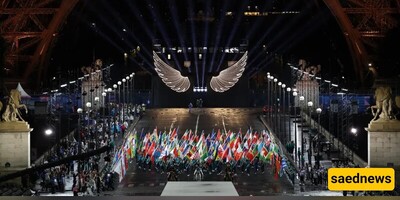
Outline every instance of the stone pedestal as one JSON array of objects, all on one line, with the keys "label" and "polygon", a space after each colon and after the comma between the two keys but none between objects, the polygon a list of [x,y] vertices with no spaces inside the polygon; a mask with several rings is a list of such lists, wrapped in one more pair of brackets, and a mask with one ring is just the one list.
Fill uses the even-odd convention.
[{"label": "stone pedestal", "polygon": [[0,122],[0,166],[3,167],[5,166],[5,163],[10,162],[10,168],[25,168],[30,167],[31,160],[30,159],[30,134],[33,129],[30,128],[28,122],[17,121],[13,122]]},{"label": "stone pedestal", "polygon": [[377,120],[370,123],[366,129],[368,132],[368,165],[371,167],[382,167],[391,166],[396,167],[400,166],[400,121],[396,120]]}]

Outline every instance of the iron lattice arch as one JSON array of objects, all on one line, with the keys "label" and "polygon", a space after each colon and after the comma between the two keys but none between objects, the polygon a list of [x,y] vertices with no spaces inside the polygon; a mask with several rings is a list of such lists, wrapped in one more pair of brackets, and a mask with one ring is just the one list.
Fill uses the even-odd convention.
[{"label": "iron lattice arch", "polygon": [[1,0],[0,15],[0,33],[6,42],[5,65],[6,77],[17,79],[22,82],[32,75],[36,75],[37,80],[41,80],[43,74],[47,68],[48,57],[53,44],[64,21],[70,12],[75,6],[79,0]]},{"label": "iron lattice arch", "polygon": [[371,71],[376,76],[376,71],[374,67],[374,63],[379,63],[379,59],[377,50],[380,43],[388,31],[396,27],[400,16],[400,0],[323,0],[336,18],[341,28],[344,35],[353,59],[353,63],[358,80],[363,81],[366,72]]}]

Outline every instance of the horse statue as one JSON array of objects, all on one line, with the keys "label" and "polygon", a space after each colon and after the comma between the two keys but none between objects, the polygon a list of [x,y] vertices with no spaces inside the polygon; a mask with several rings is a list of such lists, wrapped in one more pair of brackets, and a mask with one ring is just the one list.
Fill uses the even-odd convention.
[{"label": "horse statue", "polygon": [[2,119],[7,122],[12,121],[24,121],[19,110],[19,109],[24,108],[26,113],[28,112],[28,110],[25,104],[21,104],[21,92],[16,89],[11,89],[8,101],[6,108],[3,114],[2,115]]},{"label": "horse statue", "polygon": [[[395,104],[392,95],[392,91],[391,87],[387,86],[382,86],[377,88],[376,87],[374,98],[375,96],[376,104],[377,105],[371,106],[372,115],[375,117],[371,120],[375,122],[378,118],[380,119],[389,120],[396,119],[395,115],[393,111],[396,105]],[[395,101],[399,101],[400,101],[400,100],[397,100],[397,96]],[[397,102],[395,103],[398,104]]]}]

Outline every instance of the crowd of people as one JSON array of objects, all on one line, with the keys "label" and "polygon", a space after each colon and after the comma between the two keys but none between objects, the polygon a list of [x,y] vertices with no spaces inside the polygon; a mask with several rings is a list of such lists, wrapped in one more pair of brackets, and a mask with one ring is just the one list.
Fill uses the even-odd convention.
[{"label": "crowd of people", "polygon": [[[110,111],[108,116],[104,116],[99,110],[92,110],[86,113],[81,116],[81,125],[79,131],[62,139],[43,156],[34,166],[55,162],[65,158],[92,151],[107,146],[111,147],[108,151],[100,154],[82,159],[79,161],[70,161],[55,167],[48,168],[34,173],[30,175],[29,183],[26,183],[27,187],[34,188],[38,183],[40,187],[32,190],[36,194],[44,192],[56,193],[57,192],[64,192],[67,190],[72,190],[74,195],[87,195],[91,196],[99,194],[104,190],[113,190],[115,182],[113,178],[112,165],[111,161],[118,148],[118,143],[120,143],[129,124],[137,117],[141,117],[144,110],[144,106],[137,105],[125,106],[125,114],[118,105],[114,105]],[[67,179],[72,179],[72,188],[66,187]]]}]

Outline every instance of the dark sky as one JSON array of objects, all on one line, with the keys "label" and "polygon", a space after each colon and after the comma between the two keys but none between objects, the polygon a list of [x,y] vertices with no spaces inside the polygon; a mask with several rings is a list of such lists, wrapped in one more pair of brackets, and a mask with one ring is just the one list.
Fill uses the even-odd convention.
[{"label": "dark sky", "polygon": [[[92,1],[82,0],[72,12],[61,32],[53,52],[50,64],[50,74],[54,74],[57,69],[75,71],[84,65],[90,65],[94,57],[103,59],[104,63],[115,63],[114,73],[116,77],[135,71],[146,70],[153,74],[151,53],[152,49],[152,42],[156,39],[166,46],[237,46],[244,40],[248,41],[249,59],[250,66],[246,70],[247,75],[252,75],[259,70],[274,71],[268,63],[276,54],[295,62],[300,58],[304,58],[312,64],[321,64],[323,68],[322,74],[328,78],[345,76],[349,77],[353,76],[353,66],[343,36],[334,18],[324,4],[315,5],[313,1],[296,1],[290,0],[264,1],[220,0],[208,1],[162,0],[144,0],[140,1],[124,0],[117,1],[101,0]],[[123,54],[135,48],[140,45],[141,50],[140,55],[131,59],[125,64]],[[271,13],[266,17],[246,17],[236,14],[253,10]],[[187,20],[191,17],[196,17],[201,13],[205,16],[210,16],[214,19],[208,22]],[[299,14],[270,14],[284,11],[299,11]],[[207,62],[216,72],[218,62]],[[266,45],[268,53],[263,52],[263,45]],[[233,16],[225,16],[226,12],[232,12]]]}]

